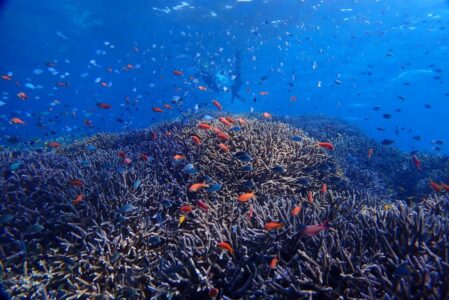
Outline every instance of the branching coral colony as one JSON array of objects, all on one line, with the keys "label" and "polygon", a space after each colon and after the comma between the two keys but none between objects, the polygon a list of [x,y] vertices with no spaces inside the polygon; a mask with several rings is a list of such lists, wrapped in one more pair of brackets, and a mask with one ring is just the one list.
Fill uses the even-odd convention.
[{"label": "branching coral colony", "polygon": [[[365,162],[354,147],[365,153],[370,146],[389,151],[340,124],[332,136],[319,136],[320,128],[324,131],[331,121],[327,119],[315,120],[288,120],[294,127],[279,122],[223,116],[213,121],[192,121],[188,124],[166,123],[147,130],[118,135],[100,134],[53,151],[2,152],[1,159],[1,270],[4,284],[11,295],[17,297],[64,299],[98,299],[170,297],[203,299],[226,296],[231,298],[268,299],[312,297],[318,299],[345,297],[375,299],[383,297],[445,299],[449,293],[448,222],[449,198],[443,193],[423,197],[421,201],[393,201],[395,179],[387,178],[377,157]],[[334,151],[318,146],[321,141],[333,142]],[[399,153],[389,159],[404,159]]]}]

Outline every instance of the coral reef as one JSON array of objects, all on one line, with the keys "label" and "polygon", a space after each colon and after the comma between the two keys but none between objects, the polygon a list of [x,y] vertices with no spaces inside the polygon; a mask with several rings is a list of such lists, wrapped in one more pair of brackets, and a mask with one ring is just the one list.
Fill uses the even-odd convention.
[{"label": "coral reef", "polygon": [[[163,123],[151,129],[118,135],[100,134],[51,151],[1,152],[0,252],[2,281],[13,297],[67,299],[166,298],[170,297],[204,299],[226,296],[232,298],[267,299],[312,297],[333,299],[340,296],[371,299],[390,297],[444,298],[448,296],[449,266],[447,248],[449,199],[446,194],[426,196],[419,204],[394,202],[380,190],[392,183],[382,178],[375,184],[350,170],[348,156],[357,155],[348,143],[364,137],[345,128],[345,138],[335,139],[330,136],[307,135],[300,129],[278,122],[223,117],[219,120]],[[334,141],[337,150],[331,151],[318,146],[318,141]],[[332,228],[320,225],[324,232],[310,232],[310,227],[328,220]]]}]

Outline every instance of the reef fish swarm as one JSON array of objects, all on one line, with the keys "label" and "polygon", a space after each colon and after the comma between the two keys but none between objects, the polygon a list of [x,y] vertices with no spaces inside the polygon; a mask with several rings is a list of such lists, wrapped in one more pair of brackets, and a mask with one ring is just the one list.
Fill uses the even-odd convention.
[{"label": "reef fish swarm", "polygon": [[347,191],[356,185],[344,173],[346,160],[339,159],[331,147],[324,148],[301,130],[279,122],[227,117],[205,122],[194,121],[188,124],[166,123],[147,130],[118,135],[102,134],[49,151],[1,152],[1,178],[0,248],[2,281],[12,296],[50,299],[185,298],[203,299],[228,297],[232,298],[267,299],[313,297],[318,299],[344,297],[377,299],[383,297],[444,299],[449,294],[448,221],[449,200],[446,194],[426,196],[419,204],[408,205],[375,195],[371,191]]}]

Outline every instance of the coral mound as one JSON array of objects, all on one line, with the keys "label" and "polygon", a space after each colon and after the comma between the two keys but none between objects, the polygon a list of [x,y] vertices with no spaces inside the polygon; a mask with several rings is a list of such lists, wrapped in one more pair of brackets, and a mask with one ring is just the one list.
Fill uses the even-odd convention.
[{"label": "coral mound", "polygon": [[[0,246],[2,279],[9,293],[15,297],[66,299],[99,299],[167,297],[204,299],[222,297],[260,299],[294,298],[310,296],[332,299],[338,297],[374,298],[415,295],[426,298],[448,295],[447,283],[449,271],[447,253],[449,226],[447,219],[448,201],[447,196],[427,197],[421,206],[412,207],[401,203],[387,204],[370,192],[347,192],[355,183],[344,174],[345,167],[333,152],[322,148],[301,130],[279,122],[228,118],[218,121],[162,124],[152,129],[119,135],[100,134],[53,151],[5,152],[1,154],[2,185]],[[318,225],[322,233],[311,232],[309,225]],[[320,223],[329,221],[331,229]]]}]

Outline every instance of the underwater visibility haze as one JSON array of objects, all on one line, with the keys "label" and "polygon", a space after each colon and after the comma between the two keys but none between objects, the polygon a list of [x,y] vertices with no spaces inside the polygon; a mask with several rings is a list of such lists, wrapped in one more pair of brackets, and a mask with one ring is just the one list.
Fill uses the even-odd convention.
[{"label": "underwater visibility haze", "polygon": [[449,136],[449,1],[437,0],[192,0],[80,1],[58,0],[2,0],[0,10],[0,299],[435,299],[449,299]]}]

